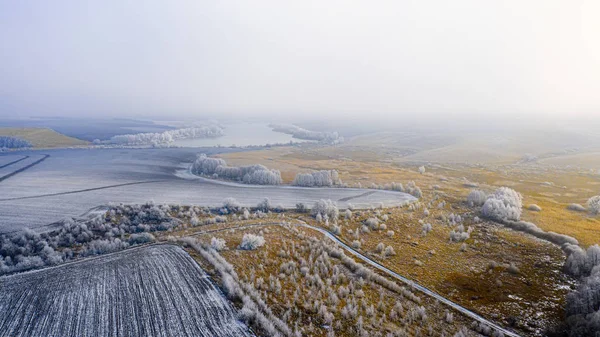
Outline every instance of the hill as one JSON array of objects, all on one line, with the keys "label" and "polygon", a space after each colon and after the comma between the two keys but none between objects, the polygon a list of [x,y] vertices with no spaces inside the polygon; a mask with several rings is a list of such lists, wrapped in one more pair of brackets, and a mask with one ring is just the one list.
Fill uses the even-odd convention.
[{"label": "hill", "polygon": [[90,144],[86,141],[85,141],[63,135],[51,129],[45,128],[0,128],[0,136],[7,136],[21,138],[31,143],[34,148],[56,148],[60,147],[83,146]]}]

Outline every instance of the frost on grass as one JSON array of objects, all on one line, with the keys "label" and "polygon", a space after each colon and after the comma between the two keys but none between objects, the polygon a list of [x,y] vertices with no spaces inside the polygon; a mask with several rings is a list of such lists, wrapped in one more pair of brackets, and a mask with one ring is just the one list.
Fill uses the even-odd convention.
[{"label": "frost on grass", "polygon": [[[124,251],[113,255],[49,269],[3,277],[0,295],[0,335],[7,336],[217,336],[252,336],[246,326],[239,322],[233,308],[190,256],[179,247],[171,245],[159,245]],[[31,322],[45,322],[39,325]]]},{"label": "frost on grass", "polygon": [[522,210],[522,196],[517,192],[512,189],[505,187],[501,187],[489,196],[483,205],[482,210],[482,214],[487,217],[497,220],[513,220],[518,221],[520,218]]},{"label": "frost on grass", "polygon": [[245,184],[268,185],[280,185],[282,182],[280,171],[276,170],[271,170],[262,165],[254,165],[234,167],[235,166],[228,166],[224,160],[219,158],[212,158],[208,157],[204,154],[200,154],[192,165],[191,169],[193,174],[214,178],[218,178],[240,182]]},{"label": "frost on grass", "polygon": [[265,240],[263,236],[256,235],[252,234],[244,234],[242,241],[239,246],[240,249],[245,250],[254,250],[264,245],[265,244]]}]

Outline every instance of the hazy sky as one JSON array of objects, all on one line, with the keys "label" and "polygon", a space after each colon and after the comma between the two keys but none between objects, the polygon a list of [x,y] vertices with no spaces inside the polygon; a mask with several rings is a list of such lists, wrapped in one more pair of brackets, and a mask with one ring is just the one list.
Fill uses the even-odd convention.
[{"label": "hazy sky", "polygon": [[167,1],[141,0],[63,1],[0,0],[0,116],[54,115],[85,116],[193,116],[218,115],[367,116],[371,118],[468,115],[571,116],[582,118],[600,118],[600,0],[521,0],[485,1],[479,0],[427,1],[306,1]]}]

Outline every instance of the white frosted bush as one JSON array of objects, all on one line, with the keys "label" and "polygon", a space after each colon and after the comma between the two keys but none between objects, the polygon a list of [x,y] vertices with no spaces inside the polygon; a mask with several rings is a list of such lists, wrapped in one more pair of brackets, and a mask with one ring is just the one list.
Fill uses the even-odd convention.
[{"label": "white frosted bush", "polygon": [[264,245],[265,244],[265,240],[263,236],[256,235],[252,234],[244,234],[242,241],[239,246],[240,249],[245,250],[254,250]]},{"label": "white frosted bush", "polygon": [[334,202],[329,199],[325,200],[326,199],[321,199],[315,203],[311,210],[311,214],[315,217],[320,214],[323,218],[327,218],[336,223],[339,216],[339,211],[335,202]]},{"label": "white frosted bush", "polygon": [[589,212],[595,215],[600,214],[600,196],[594,196],[588,200],[587,204]]},{"label": "white frosted bush", "polygon": [[472,190],[467,197],[467,202],[471,207],[478,206],[482,206],[485,202],[487,198],[487,197],[486,193],[480,190]]},{"label": "white frosted bush", "polygon": [[528,206],[528,210],[538,212],[542,211],[541,207],[536,204],[532,204]]},{"label": "white frosted bush", "polygon": [[432,225],[429,223],[425,223],[424,225],[423,223],[422,229],[423,235],[427,235],[432,229]]},{"label": "white frosted bush", "polygon": [[343,185],[336,170],[323,170],[310,173],[298,173],[295,177],[292,184],[296,186],[309,187],[330,187],[336,185]]},{"label": "white frosted bush", "polygon": [[262,201],[257,204],[257,209],[264,212],[268,212],[271,208],[270,198],[264,198]]},{"label": "white frosted bush", "polygon": [[379,225],[379,220],[376,218],[369,218],[365,221],[365,225],[369,227],[369,229],[373,230],[377,230]]},{"label": "white frosted bush", "polygon": [[224,239],[220,238],[212,237],[211,240],[211,248],[212,248],[217,251],[221,251],[225,249],[226,249],[226,242]]},{"label": "white frosted bush", "polygon": [[482,214],[487,217],[498,220],[513,220],[518,221],[520,218],[522,210],[522,196],[517,192],[512,189],[505,187],[501,187],[491,194],[485,202],[482,208]]},{"label": "white frosted bush", "polygon": [[573,211],[581,212],[585,212],[586,210],[586,208],[579,204],[573,203],[566,208]]}]

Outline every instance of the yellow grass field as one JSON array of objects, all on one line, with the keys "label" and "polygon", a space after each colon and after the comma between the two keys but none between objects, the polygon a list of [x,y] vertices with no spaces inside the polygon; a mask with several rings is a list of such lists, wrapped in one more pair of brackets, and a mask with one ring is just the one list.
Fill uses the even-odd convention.
[{"label": "yellow grass field", "polygon": [[7,136],[20,138],[30,142],[34,148],[57,148],[62,147],[85,146],[89,144],[88,142],[63,135],[51,129],[45,128],[0,128],[0,136]]}]

